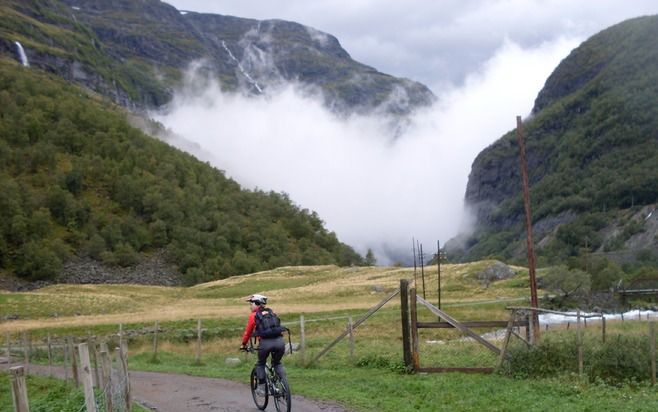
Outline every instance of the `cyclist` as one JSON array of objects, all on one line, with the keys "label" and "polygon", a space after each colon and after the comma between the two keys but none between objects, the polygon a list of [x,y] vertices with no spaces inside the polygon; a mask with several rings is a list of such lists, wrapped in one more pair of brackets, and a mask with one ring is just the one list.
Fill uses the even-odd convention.
[{"label": "cyclist", "polygon": [[267,314],[269,309],[266,308],[267,300],[266,296],[258,294],[253,294],[246,301],[250,303],[251,312],[249,316],[248,322],[242,337],[242,349],[245,349],[251,337],[255,335],[259,341],[258,350],[258,360],[256,366],[256,371],[258,379],[258,389],[259,393],[265,393],[265,366],[268,356],[271,352],[272,366],[281,379],[285,378],[285,370],[281,362],[281,360],[285,352],[285,343],[280,327],[274,334],[270,333],[263,333],[257,329],[257,321],[259,317],[259,311],[263,315]]}]

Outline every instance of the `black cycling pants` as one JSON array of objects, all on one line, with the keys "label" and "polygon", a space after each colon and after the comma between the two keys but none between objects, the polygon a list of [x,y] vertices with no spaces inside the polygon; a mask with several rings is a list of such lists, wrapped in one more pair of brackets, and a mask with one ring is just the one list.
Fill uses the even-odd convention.
[{"label": "black cycling pants", "polygon": [[285,352],[285,342],[282,336],[277,338],[261,339],[260,341],[258,353],[258,361],[256,365],[257,376],[260,382],[263,382],[265,378],[265,366],[268,356],[271,352],[272,362],[272,366],[278,375],[283,378],[285,377],[285,370],[281,362],[281,360]]}]

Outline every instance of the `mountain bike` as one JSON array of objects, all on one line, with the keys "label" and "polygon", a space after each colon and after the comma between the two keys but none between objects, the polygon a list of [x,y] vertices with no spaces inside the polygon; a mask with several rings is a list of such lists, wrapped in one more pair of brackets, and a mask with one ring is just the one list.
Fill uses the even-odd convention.
[{"label": "mountain bike", "polygon": [[[258,380],[256,366],[252,369],[250,376],[250,387],[252,396],[255,404],[259,410],[265,410],[268,404],[270,395],[274,400],[275,407],[278,412],[291,412],[291,393],[286,376],[280,377],[271,365],[271,361],[269,357],[265,367],[265,392],[259,393],[258,389]],[[253,346],[251,341],[249,346],[240,349],[249,353],[258,353],[258,348]]]}]

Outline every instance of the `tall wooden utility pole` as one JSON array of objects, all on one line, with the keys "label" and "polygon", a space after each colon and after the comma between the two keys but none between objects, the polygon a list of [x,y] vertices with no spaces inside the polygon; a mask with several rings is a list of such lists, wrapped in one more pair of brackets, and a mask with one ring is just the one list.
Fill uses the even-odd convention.
[{"label": "tall wooden utility pole", "polygon": [[[523,126],[521,116],[516,116],[517,126],[516,132],[520,153],[520,165],[523,187],[523,193],[525,212],[525,222],[527,233],[527,250],[530,282],[531,304],[531,308],[538,308],[537,287],[535,271],[535,259],[532,230],[532,219],[529,192],[529,183],[525,149],[523,131]],[[531,320],[534,339],[537,343],[539,339],[540,330],[537,310],[532,312]]]}]

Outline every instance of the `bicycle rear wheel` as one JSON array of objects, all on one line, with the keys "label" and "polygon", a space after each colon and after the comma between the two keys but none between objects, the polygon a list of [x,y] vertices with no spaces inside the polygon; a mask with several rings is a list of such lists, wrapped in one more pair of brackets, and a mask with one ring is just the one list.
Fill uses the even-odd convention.
[{"label": "bicycle rear wheel", "polygon": [[257,393],[258,383],[258,379],[256,371],[256,368],[253,368],[251,373],[250,382],[250,386],[252,395],[254,402],[258,409],[263,410],[267,407],[268,403],[268,392],[266,388],[262,394]]},{"label": "bicycle rear wheel", "polygon": [[277,376],[274,380],[273,384],[274,388],[274,393],[272,394],[274,398],[275,407],[278,412],[291,412],[291,395],[288,383],[286,378],[282,378]]}]

